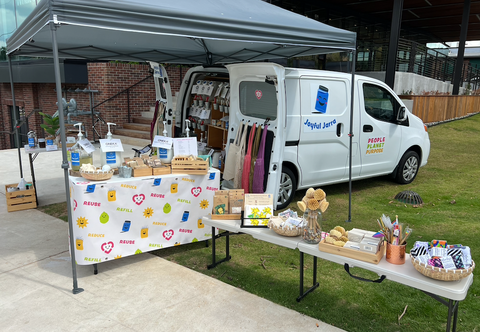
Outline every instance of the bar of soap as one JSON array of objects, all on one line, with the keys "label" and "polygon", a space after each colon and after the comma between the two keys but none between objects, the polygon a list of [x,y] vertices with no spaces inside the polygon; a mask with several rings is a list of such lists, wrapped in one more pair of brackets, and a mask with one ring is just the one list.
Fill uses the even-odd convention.
[{"label": "bar of soap", "polygon": [[361,232],[357,230],[353,229],[354,230],[348,231],[348,237],[349,241],[358,242],[358,243],[361,242],[364,237],[364,233]]},{"label": "bar of soap", "polygon": [[356,250],[360,250],[360,244],[359,242],[349,241],[345,243],[344,248],[346,248]]},{"label": "bar of soap", "polygon": [[365,252],[374,253],[374,254],[378,252],[380,245],[380,240],[381,239],[364,237],[364,238],[360,243],[360,250]]}]

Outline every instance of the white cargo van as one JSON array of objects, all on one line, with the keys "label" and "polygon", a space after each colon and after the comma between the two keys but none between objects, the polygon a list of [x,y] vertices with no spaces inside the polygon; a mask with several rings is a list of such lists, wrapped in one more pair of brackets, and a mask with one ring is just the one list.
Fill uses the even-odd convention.
[{"label": "white cargo van", "polygon": [[[214,125],[212,120],[208,126],[208,144],[220,149],[225,147],[228,155],[228,146],[234,139],[241,122],[263,124],[268,119],[268,129],[265,162],[265,192],[278,194],[277,209],[286,207],[292,199],[297,189],[347,182],[349,177],[349,147],[351,74],[306,69],[286,68],[273,63],[248,63],[229,65],[225,67],[194,67],[187,72],[178,95],[175,116],[176,137],[185,130],[185,118],[189,116],[194,104],[196,84],[208,82],[225,87],[229,83],[229,106],[228,121],[228,129]],[[408,111],[398,96],[384,82],[355,74],[352,158],[352,179],[355,180],[390,174],[400,183],[407,184],[414,180],[420,167],[425,165],[429,156],[430,144],[427,128],[420,119]],[[210,116],[213,121],[214,110]]]}]

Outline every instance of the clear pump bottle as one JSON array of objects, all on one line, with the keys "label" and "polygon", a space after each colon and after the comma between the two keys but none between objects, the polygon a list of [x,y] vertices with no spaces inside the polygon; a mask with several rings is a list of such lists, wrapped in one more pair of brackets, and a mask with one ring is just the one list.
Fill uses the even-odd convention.
[{"label": "clear pump bottle", "polygon": [[87,153],[79,143],[84,137],[81,130],[82,123],[77,123],[73,126],[78,126],[79,132],[77,135],[77,140],[76,144],[72,147],[71,152],[71,165],[73,171],[79,171],[82,164],[93,164],[93,153]]}]

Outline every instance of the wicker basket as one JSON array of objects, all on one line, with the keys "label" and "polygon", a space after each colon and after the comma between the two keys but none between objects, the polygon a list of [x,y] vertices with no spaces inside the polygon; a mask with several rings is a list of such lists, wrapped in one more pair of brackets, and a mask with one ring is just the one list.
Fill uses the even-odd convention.
[{"label": "wicker basket", "polygon": [[422,274],[430,278],[443,281],[454,281],[462,279],[466,277],[472,273],[475,267],[475,264],[472,260],[472,266],[467,269],[460,269],[448,270],[441,268],[434,267],[429,265],[422,264],[418,259],[411,257],[412,263],[416,270]]},{"label": "wicker basket", "polygon": [[272,230],[278,234],[283,236],[294,237],[299,236],[303,234],[303,227],[295,227],[291,229],[289,228],[283,228],[279,225],[284,221],[281,217],[273,217],[269,220],[268,225],[268,227]]},{"label": "wicker basket", "polygon": [[114,172],[114,170],[113,170],[106,172],[100,170],[96,172],[80,172],[81,176],[86,179],[92,181],[99,181],[108,180],[113,176]]}]

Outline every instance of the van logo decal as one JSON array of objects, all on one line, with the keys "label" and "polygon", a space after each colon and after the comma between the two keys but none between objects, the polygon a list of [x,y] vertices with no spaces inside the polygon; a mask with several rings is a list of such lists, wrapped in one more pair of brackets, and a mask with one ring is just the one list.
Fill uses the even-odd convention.
[{"label": "van logo decal", "polygon": [[309,132],[314,131],[318,132],[319,131],[335,131],[337,122],[336,119],[329,121],[311,122],[308,118],[304,123],[304,132]]},{"label": "van logo decal", "polygon": [[372,154],[377,154],[382,153],[384,152],[384,148],[385,142],[386,141],[385,137],[374,137],[372,138],[368,138],[366,153],[367,155]]},{"label": "van logo decal", "polygon": [[261,90],[257,90],[256,89],[255,94],[258,100],[260,100],[262,98],[263,94]]}]

